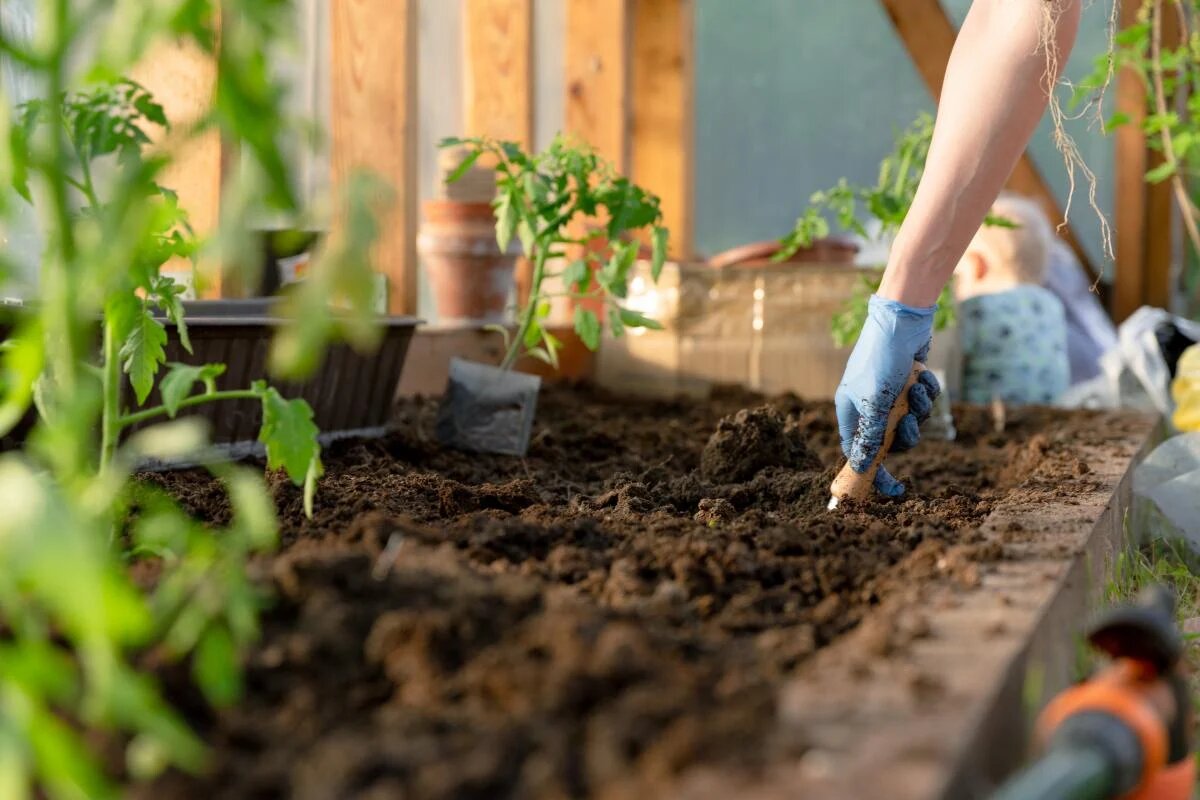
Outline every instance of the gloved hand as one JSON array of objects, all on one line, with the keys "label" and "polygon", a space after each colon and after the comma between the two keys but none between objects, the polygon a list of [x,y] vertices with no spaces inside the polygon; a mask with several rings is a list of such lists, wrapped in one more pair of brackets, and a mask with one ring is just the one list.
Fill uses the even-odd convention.
[{"label": "gloved hand", "polygon": [[[869,300],[868,316],[835,396],[835,402],[843,451],[853,469],[861,474],[866,471],[881,447],[886,432],[887,420],[895,399],[911,375],[913,361],[923,362],[927,359],[932,337],[932,324],[936,307],[916,308],[872,294]],[[919,425],[929,418],[940,387],[932,372],[924,371],[909,392],[909,411],[898,424],[892,446],[893,452],[910,449],[919,442]],[[874,481],[875,489],[889,498],[904,494],[904,486],[880,466]]]}]

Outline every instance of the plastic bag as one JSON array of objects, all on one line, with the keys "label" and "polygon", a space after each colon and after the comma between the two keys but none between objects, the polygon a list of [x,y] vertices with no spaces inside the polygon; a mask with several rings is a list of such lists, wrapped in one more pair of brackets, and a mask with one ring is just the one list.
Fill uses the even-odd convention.
[{"label": "plastic bag", "polygon": [[1174,409],[1170,388],[1172,378],[1171,367],[1164,358],[1159,339],[1160,326],[1173,325],[1182,335],[1200,342],[1200,324],[1153,307],[1141,307],[1118,328],[1118,343],[1101,358],[1102,376],[1073,387],[1061,398],[1059,404],[1068,407],[1101,408],[1128,408],[1160,413],[1169,417]]},{"label": "plastic bag", "polygon": [[1189,433],[1173,437],[1156,448],[1134,471],[1134,530],[1148,531],[1154,538],[1183,539],[1196,551],[1200,553],[1200,433]]}]

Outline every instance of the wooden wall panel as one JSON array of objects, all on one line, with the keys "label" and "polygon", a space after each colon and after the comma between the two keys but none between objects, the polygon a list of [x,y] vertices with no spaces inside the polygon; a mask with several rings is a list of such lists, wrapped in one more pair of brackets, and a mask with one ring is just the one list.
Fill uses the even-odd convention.
[{"label": "wooden wall panel", "polygon": [[629,133],[631,0],[562,0],[567,4],[566,27],[566,92],[565,129],[594,146],[599,154],[613,162],[620,172],[628,173],[630,152]]},{"label": "wooden wall panel", "polygon": [[684,260],[692,254],[694,206],[694,53],[694,0],[634,0],[632,72],[632,110],[631,172],[633,179],[661,197],[665,222],[671,233],[670,257]]},{"label": "wooden wall panel", "polygon": [[417,204],[417,0],[335,0],[332,7],[332,68],[331,79],[332,137],[331,165],[335,192],[356,168],[366,167],[389,181],[397,195],[389,217],[383,221],[383,234],[375,255],[378,268],[387,275],[389,284],[389,308],[392,313],[416,314],[418,298],[418,262],[416,250]]},{"label": "wooden wall panel", "polygon": [[533,147],[534,103],[533,64],[533,17],[532,0],[465,0],[463,23],[465,64],[463,106],[463,117],[467,135],[485,135],[515,141],[527,148]]},{"label": "wooden wall panel", "polygon": [[[164,44],[151,51],[133,71],[131,77],[146,87],[163,107],[174,129],[182,133],[197,122],[211,106],[217,78],[216,60],[195,47],[172,44]],[[181,205],[189,214],[190,220],[198,235],[204,236],[213,232],[218,225],[223,168],[223,151],[220,133],[212,131],[184,144],[177,152],[175,161],[163,177],[162,184],[178,192]],[[201,264],[202,286],[205,296],[219,296],[221,289],[220,270],[214,265]],[[190,274],[191,264],[168,265],[164,270]],[[160,141],[164,134],[160,131],[155,134]]]}]

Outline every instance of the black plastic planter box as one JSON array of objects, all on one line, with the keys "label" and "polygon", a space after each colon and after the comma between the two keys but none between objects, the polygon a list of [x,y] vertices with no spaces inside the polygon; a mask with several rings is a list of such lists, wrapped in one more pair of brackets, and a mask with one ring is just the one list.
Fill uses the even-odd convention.
[{"label": "black plastic planter box", "polygon": [[[314,419],[323,437],[336,438],[352,435],[378,433],[386,426],[407,353],[418,321],[408,317],[388,317],[381,320],[385,332],[377,350],[362,355],[346,345],[336,345],[328,349],[316,374],[302,383],[273,382],[266,371],[272,334],[283,321],[270,314],[271,298],[240,300],[188,301],[185,305],[192,354],[183,349],[173,325],[168,324],[167,362],[192,364],[225,363],[228,370],[217,379],[218,390],[247,389],[255,380],[268,380],[287,398],[303,397],[314,409]],[[235,400],[201,404],[181,411],[179,417],[198,416],[209,422],[211,439],[217,445],[254,445],[261,425],[261,404],[256,400]],[[28,427],[24,425],[3,441],[3,449],[17,445]],[[128,410],[138,410],[130,387],[126,384],[122,402]],[[161,402],[157,388],[142,407],[154,407]]]}]

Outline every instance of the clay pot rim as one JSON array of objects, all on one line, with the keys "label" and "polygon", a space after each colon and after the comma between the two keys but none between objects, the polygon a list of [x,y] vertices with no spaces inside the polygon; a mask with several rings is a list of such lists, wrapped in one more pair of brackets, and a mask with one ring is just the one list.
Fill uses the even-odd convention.
[{"label": "clay pot rim", "polygon": [[[713,256],[706,262],[708,266],[717,269],[736,266],[746,266],[753,262],[768,262],[780,249],[780,242],[776,240],[766,240],[746,244],[726,250]],[[852,255],[860,251],[859,245],[852,241],[839,237],[825,237],[814,241],[810,248],[803,248],[792,258],[778,264],[797,265],[814,262],[802,260],[799,256],[806,252],[825,250],[839,251]]]}]

